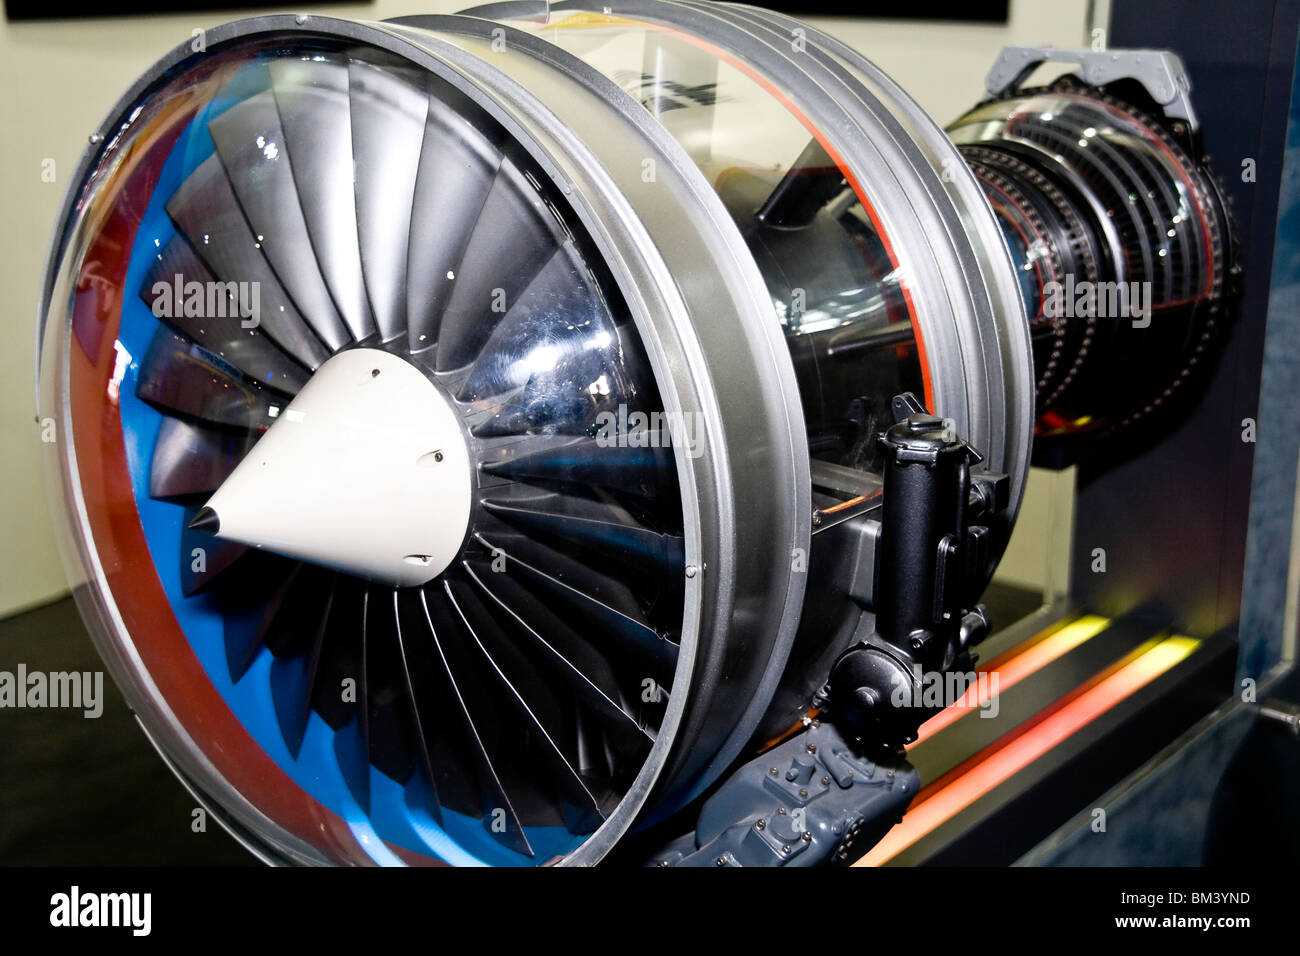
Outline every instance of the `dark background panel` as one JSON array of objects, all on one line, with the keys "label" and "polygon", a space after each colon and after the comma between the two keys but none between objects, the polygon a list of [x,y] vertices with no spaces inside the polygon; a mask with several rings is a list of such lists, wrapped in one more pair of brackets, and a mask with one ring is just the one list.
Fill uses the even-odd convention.
[{"label": "dark background panel", "polygon": [[[1109,46],[1172,48],[1183,58],[1191,77],[1193,104],[1203,126],[1205,143],[1222,178],[1244,248],[1240,309],[1205,395],[1175,427],[1149,435],[1120,462],[1099,460],[1080,466],[1074,558],[1074,592],[1084,606],[1111,617],[1147,603],[1172,619],[1177,630],[1204,637],[1237,623],[1240,608],[1255,445],[1242,442],[1242,420],[1258,416],[1259,392],[1279,191],[1289,109],[1300,4],[1267,0],[1122,0],[1113,5]],[[1106,549],[1106,573],[1092,573],[1094,548]],[[1242,160],[1255,159],[1256,182],[1242,182]]]}]

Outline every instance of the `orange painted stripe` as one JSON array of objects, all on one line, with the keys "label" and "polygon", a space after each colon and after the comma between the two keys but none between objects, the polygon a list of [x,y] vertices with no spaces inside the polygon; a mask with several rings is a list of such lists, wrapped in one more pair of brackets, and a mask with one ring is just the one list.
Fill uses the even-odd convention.
[{"label": "orange painted stripe", "polygon": [[971,685],[962,699],[949,706],[920,726],[917,739],[909,748],[916,746],[973,709],[984,707],[996,693],[1000,694],[1024,679],[1083,644],[1108,626],[1109,619],[1088,615],[1038,635],[1021,645],[991,662],[987,667],[979,669],[978,674],[996,674],[996,691],[992,689],[993,680],[977,681]]},{"label": "orange painted stripe", "polygon": [[919,802],[906,813],[901,823],[854,866],[879,866],[894,857],[1141,688],[1188,657],[1201,644],[1198,640],[1174,635],[1154,643],[1029,728],[994,747],[922,793]]}]

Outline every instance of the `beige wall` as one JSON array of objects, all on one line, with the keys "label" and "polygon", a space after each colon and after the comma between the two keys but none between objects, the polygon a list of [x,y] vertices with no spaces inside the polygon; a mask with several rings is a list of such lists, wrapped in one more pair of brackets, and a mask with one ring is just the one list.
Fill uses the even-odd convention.
[{"label": "beige wall", "polygon": [[[243,14],[206,14],[32,24],[0,24],[0,124],[6,147],[0,151],[0,174],[5,228],[0,233],[0,288],[4,288],[6,308],[2,314],[4,350],[0,351],[0,446],[6,451],[0,482],[0,616],[54,598],[66,589],[53,543],[46,509],[38,432],[35,427],[32,376],[35,310],[45,253],[65,187],[92,130],[126,87],[159,55],[189,37],[191,29],[213,25]],[[941,122],[954,117],[979,94],[985,72],[999,49],[1007,43],[1050,43],[1069,47],[1083,42],[1086,0],[1013,0],[1011,24],[1001,27],[868,21],[822,21],[818,24],[855,45],[886,69]],[[375,19],[414,12],[450,12],[470,0],[380,0],[374,4],[329,6],[320,11],[329,16]],[[42,183],[42,161],[50,157],[56,162],[57,183]],[[1034,576],[1035,557],[1016,564],[1017,579]],[[1017,546],[1014,553],[1037,553]]]},{"label": "beige wall", "polygon": [[942,126],[969,108],[983,91],[983,81],[998,52],[1006,45],[1047,45],[1078,48],[1085,45],[1088,0],[1011,0],[1010,22],[1001,26],[869,20],[811,20],[864,53],[914,97]]}]

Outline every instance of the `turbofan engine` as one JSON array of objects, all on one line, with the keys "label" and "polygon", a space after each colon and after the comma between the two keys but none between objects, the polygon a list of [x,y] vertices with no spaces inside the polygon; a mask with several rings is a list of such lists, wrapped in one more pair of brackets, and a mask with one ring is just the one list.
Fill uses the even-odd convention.
[{"label": "turbofan engine", "polygon": [[710,834],[653,856],[659,862],[848,859],[876,826],[853,782],[880,771],[899,781],[877,815],[885,828],[910,797],[901,750],[927,712],[913,697],[924,674],[969,663],[990,624],[977,604],[1014,524],[1035,442],[1094,441],[1138,425],[1191,387],[1221,328],[1232,252],[1221,201],[1201,156],[1176,57],[1080,56],[1077,72],[1044,89],[1020,85],[1050,51],[1010,51],[986,100],[944,132],[876,66],[826,33],[758,8],[655,0],[612,0],[598,6],[513,4],[377,23],[276,15],[234,22],[168,54],[126,94],[92,138],[53,243],[41,307],[39,416],[58,425],[49,460],[73,587],[101,654],[156,747],[196,796],[263,860],[298,863],[589,864],[690,806],[773,746],[800,750],[779,783],[824,828],[746,838],[720,810]]}]

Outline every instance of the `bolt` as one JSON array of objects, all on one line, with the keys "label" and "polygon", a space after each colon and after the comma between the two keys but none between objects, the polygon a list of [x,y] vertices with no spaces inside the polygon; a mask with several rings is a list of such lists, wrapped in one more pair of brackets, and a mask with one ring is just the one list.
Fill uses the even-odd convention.
[{"label": "bolt", "polygon": [[772,767],[769,771],[770,776],[778,776],[779,774],[778,768]]},{"label": "bolt", "polygon": [[308,16],[300,14],[295,17],[295,23],[300,26],[306,23]]},{"label": "bolt", "polygon": [[823,776],[820,781],[822,786],[828,786],[830,782],[830,776]]},{"label": "bolt", "polygon": [[685,567],[685,576],[688,578],[693,578],[698,574],[698,568],[692,564]]},{"label": "bolt", "polygon": [[442,462],[444,459],[444,453],[440,450],[434,452],[434,458],[435,462]]},{"label": "bolt", "polygon": [[786,811],[784,807],[778,807],[777,811],[776,811],[778,815],[785,815]]},{"label": "bolt", "polygon": [[725,856],[721,856],[716,859],[716,865],[721,866],[725,866],[727,862]]},{"label": "bolt", "polygon": [[805,789],[800,789],[798,793],[801,799],[806,799],[808,795],[808,791]]},{"label": "bolt", "polygon": [[755,825],[757,830],[765,830],[767,825],[765,819],[759,819]]},{"label": "bolt", "polygon": [[880,700],[880,696],[874,688],[864,687],[855,688],[852,695],[855,703],[859,708],[865,712],[870,712],[876,707]]},{"label": "bolt", "polygon": [[809,831],[804,831],[801,836],[801,840],[805,843],[810,843],[812,840],[812,833]]},{"label": "bolt", "polygon": [[815,744],[809,743],[806,748],[807,752],[810,754],[817,754],[817,748]]},{"label": "bolt", "polygon": [[782,845],[782,853],[787,854],[791,852],[791,847],[788,845]]}]

